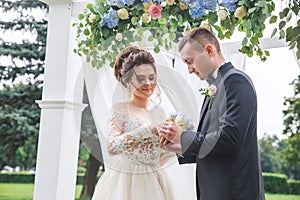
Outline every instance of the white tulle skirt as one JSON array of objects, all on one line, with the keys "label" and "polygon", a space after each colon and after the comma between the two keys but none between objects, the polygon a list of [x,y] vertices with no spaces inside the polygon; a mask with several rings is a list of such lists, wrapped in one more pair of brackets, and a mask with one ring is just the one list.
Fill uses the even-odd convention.
[{"label": "white tulle skirt", "polygon": [[152,166],[139,164],[133,164],[129,162],[123,162],[117,169],[107,167],[106,170],[100,178],[97,184],[92,200],[179,200],[174,184],[170,180],[169,176],[165,169],[159,169]]}]

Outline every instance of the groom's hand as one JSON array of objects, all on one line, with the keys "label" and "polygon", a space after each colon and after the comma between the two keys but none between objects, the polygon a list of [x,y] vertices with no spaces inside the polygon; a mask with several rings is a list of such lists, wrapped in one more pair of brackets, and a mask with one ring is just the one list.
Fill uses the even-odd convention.
[{"label": "groom's hand", "polygon": [[169,143],[170,141],[173,143],[180,144],[180,138],[182,131],[182,129],[178,126],[176,125],[172,122],[165,122],[163,126],[160,128],[159,133],[160,145],[163,147]]}]

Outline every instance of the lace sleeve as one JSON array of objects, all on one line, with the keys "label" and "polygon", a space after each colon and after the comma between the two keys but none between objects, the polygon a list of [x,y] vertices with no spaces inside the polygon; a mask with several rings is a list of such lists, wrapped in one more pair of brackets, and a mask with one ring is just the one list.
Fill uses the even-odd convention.
[{"label": "lace sleeve", "polygon": [[151,133],[151,130],[149,126],[142,126],[133,130],[128,132],[124,132],[123,129],[124,116],[121,114],[115,111],[113,111],[111,116],[108,121],[108,133],[107,137],[108,147],[108,151],[110,155],[114,155],[119,154],[123,152],[129,148],[131,148],[135,146],[137,142],[141,140]]},{"label": "lace sleeve", "polygon": [[164,150],[162,150],[160,157],[160,165],[162,166],[167,162],[173,158],[177,157],[175,156],[177,155],[173,152],[171,152]]}]

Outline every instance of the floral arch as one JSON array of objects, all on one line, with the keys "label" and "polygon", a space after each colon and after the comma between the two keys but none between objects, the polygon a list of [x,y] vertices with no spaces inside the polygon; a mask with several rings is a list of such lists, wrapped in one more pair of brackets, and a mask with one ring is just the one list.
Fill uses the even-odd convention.
[{"label": "floral arch", "polygon": [[159,53],[161,48],[168,50],[172,48],[172,43],[177,41],[186,32],[195,27],[204,27],[212,31],[221,40],[225,38],[230,39],[235,31],[243,33],[242,43],[239,51],[250,57],[254,55],[259,56],[262,61],[266,60],[269,55],[268,51],[261,48],[259,40],[264,37],[264,31],[268,23],[272,24],[280,21],[278,26],[273,31],[271,37],[275,36],[279,30],[279,39],[285,39],[291,49],[297,48],[297,58],[300,59],[300,19],[296,24],[288,25],[290,20],[297,17],[299,13],[300,3],[296,0],[287,0],[285,6],[278,16],[274,14],[275,4],[273,0],[164,0],[98,0],[93,4],[87,4],[86,9],[79,16],[79,22],[73,25],[77,27],[77,35],[78,45],[74,51],[79,55],[85,55],[88,61],[92,60],[92,66],[98,68],[102,66],[107,62],[112,66],[114,60],[120,50],[131,43],[142,40],[145,36],[145,32],[148,32],[147,38],[154,43],[154,52]]}]

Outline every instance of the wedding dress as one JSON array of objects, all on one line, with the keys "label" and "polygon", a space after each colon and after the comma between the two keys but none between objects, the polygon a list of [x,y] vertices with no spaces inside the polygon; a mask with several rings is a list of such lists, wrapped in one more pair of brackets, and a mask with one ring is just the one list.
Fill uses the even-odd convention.
[{"label": "wedding dress", "polygon": [[107,141],[107,150],[112,157],[116,157],[113,162],[106,161],[106,170],[99,180],[94,193],[93,200],[173,200],[180,199],[174,185],[165,170],[171,162],[177,162],[175,153],[165,151],[160,148],[158,140],[158,136],[150,132],[152,127],[165,121],[165,113],[161,107],[156,108],[151,111],[146,111],[140,108],[134,107],[125,102],[115,104],[112,109],[108,122],[108,132],[106,137]]}]

